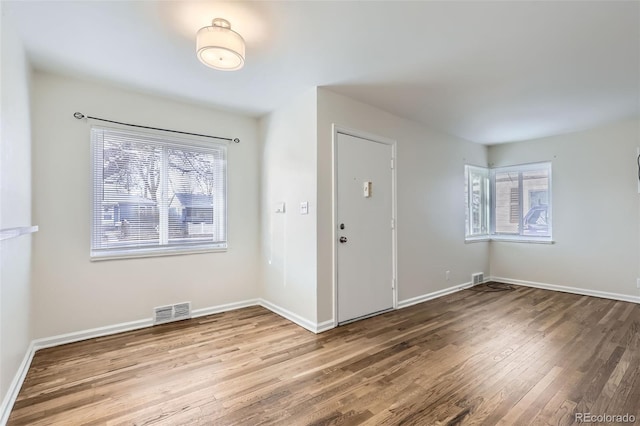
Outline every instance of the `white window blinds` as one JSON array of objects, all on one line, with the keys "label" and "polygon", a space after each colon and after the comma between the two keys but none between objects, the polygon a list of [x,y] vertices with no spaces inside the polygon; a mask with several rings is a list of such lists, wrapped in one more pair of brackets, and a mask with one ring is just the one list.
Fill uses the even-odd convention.
[{"label": "white window blinds", "polygon": [[91,245],[91,258],[142,256],[180,252],[219,249],[227,249],[226,216],[226,145],[146,133],[98,127],[91,129],[93,176],[93,217]]}]

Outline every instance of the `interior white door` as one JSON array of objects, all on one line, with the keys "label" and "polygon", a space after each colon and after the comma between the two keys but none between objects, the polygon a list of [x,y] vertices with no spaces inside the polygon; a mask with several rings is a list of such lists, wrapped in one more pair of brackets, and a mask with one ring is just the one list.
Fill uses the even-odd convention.
[{"label": "interior white door", "polygon": [[393,308],[393,174],[392,167],[393,149],[391,145],[343,134],[337,133],[335,158],[336,164],[337,214],[337,299],[338,323],[349,321]]}]

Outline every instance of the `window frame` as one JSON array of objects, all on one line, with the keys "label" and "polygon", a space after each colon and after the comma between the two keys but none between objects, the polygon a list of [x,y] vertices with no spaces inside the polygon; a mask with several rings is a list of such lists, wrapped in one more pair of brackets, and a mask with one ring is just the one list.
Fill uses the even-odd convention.
[{"label": "window frame", "polygon": [[[489,168],[467,164],[465,167],[465,184],[466,188],[465,217],[465,240],[469,241],[480,240],[485,240],[489,237],[491,220],[490,204],[491,186]],[[472,172],[479,174],[484,178],[483,187],[481,194],[481,208],[484,212],[484,217],[480,226],[486,232],[474,233],[473,230],[472,198],[471,184]]]},{"label": "window frame", "polygon": [[[554,244],[553,236],[552,203],[552,161],[529,163],[497,167],[481,167],[465,164],[465,185],[469,186],[469,180],[467,176],[467,168],[472,167],[487,170],[489,174],[489,193],[487,198],[489,203],[489,215],[490,221],[488,233],[483,235],[468,235],[468,223],[466,223],[465,238],[465,242],[486,241],[501,241],[531,243],[550,244]],[[524,193],[523,178],[524,172],[546,169],[548,174],[547,195],[547,208],[548,235],[540,236],[523,234],[524,208],[523,198]],[[497,200],[496,191],[496,173],[518,173],[518,234],[510,233],[496,232],[496,204]],[[466,215],[470,215],[470,199],[468,195],[465,202]]]},{"label": "window frame", "polygon": [[[177,137],[160,132],[132,130],[127,128],[102,126],[93,125],[90,130],[90,153],[91,193],[90,260],[94,261],[179,255],[213,252],[227,252],[228,245],[228,143],[222,142],[214,142],[201,138],[181,135]],[[124,133],[131,137],[139,137],[141,142],[148,141],[153,144],[159,145],[165,153],[171,148],[194,152],[209,153],[220,152],[222,163],[221,176],[224,181],[222,185],[223,195],[223,205],[218,212],[223,216],[218,224],[224,232],[224,241],[191,243],[171,243],[168,237],[164,244],[160,236],[158,245],[149,246],[98,248],[94,243],[94,239],[99,231],[104,211],[102,207],[104,199],[104,193],[98,194],[96,190],[98,181],[104,183],[104,140],[100,141],[101,152],[97,158],[95,153],[99,146],[94,139],[94,131],[100,131]],[[168,196],[165,192],[169,176],[167,159],[163,154],[161,164],[161,174],[160,180],[164,183],[157,208],[160,216],[158,227],[165,225],[167,234],[170,226],[166,219],[169,207],[166,203]],[[167,212],[161,212],[165,207]],[[216,211],[212,209],[215,218]],[[160,231],[161,235],[166,231]],[[215,220],[213,226],[216,226]]]}]

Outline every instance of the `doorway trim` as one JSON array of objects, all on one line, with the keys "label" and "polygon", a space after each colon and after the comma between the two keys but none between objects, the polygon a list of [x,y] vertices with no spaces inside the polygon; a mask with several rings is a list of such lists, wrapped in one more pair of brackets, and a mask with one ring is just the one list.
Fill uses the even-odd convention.
[{"label": "doorway trim", "polygon": [[332,276],[333,284],[333,327],[338,327],[338,294],[337,245],[338,235],[337,224],[338,220],[337,201],[337,144],[338,134],[343,134],[391,146],[393,167],[392,170],[392,217],[394,224],[392,231],[392,274],[393,286],[392,290],[393,298],[393,310],[398,309],[398,290],[397,267],[397,190],[396,186],[397,182],[397,141],[395,140],[359,130],[332,123],[332,217],[332,264],[333,272]]}]

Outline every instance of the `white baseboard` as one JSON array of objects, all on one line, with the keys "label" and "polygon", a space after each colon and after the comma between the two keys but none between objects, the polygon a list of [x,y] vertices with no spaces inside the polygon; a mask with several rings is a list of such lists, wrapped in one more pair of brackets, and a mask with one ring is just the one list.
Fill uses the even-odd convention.
[{"label": "white baseboard", "polygon": [[248,300],[210,307],[192,310],[191,315],[192,318],[202,317],[203,316],[225,312],[244,308],[254,306],[260,305],[260,299],[250,299]]},{"label": "white baseboard", "polygon": [[335,328],[335,323],[333,319],[332,319],[317,324],[315,333],[317,334]]},{"label": "white baseboard", "polygon": [[[324,322],[319,324],[305,318],[273,303],[264,299],[260,299],[260,305],[269,310],[283,317],[288,320],[293,322],[302,327],[314,333],[319,333],[322,325],[322,331],[327,330],[329,321]],[[333,321],[330,321],[331,325],[331,329],[333,326]]]},{"label": "white baseboard", "polygon": [[503,283],[550,290],[575,294],[609,299],[636,303],[640,303],[640,296],[636,296],[585,289],[574,287],[543,283],[500,277],[491,277],[490,281],[502,282]]},{"label": "white baseboard", "polygon": [[430,300],[444,296],[473,286],[472,282],[467,282],[430,293],[425,294],[407,299],[398,302],[397,309],[401,309]]},{"label": "white baseboard", "polygon": [[[152,318],[123,323],[64,334],[46,338],[37,339],[33,341],[36,350],[60,345],[119,333],[154,326]],[[193,310],[191,318],[195,318],[212,314],[225,312],[251,306],[255,306],[259,304],[258,298],[249,300]]]},{"label": "white baseboard", "polygon": [[14,378],[9,387],[0,407],[0,425],[6,425],[10,414],[19,392],[25,379],[35,353],[34,343],[31,342],[19,367]]},{"label": "white baseboard", "polygon": [[74,332],[59,335],[45,338],[35,339],[33,342],[35,350],[37,350],[80,341],[139,329],[149,327],[153,325],[153,321],[150,317],[149,319],[145,319],[90,329]]}]

